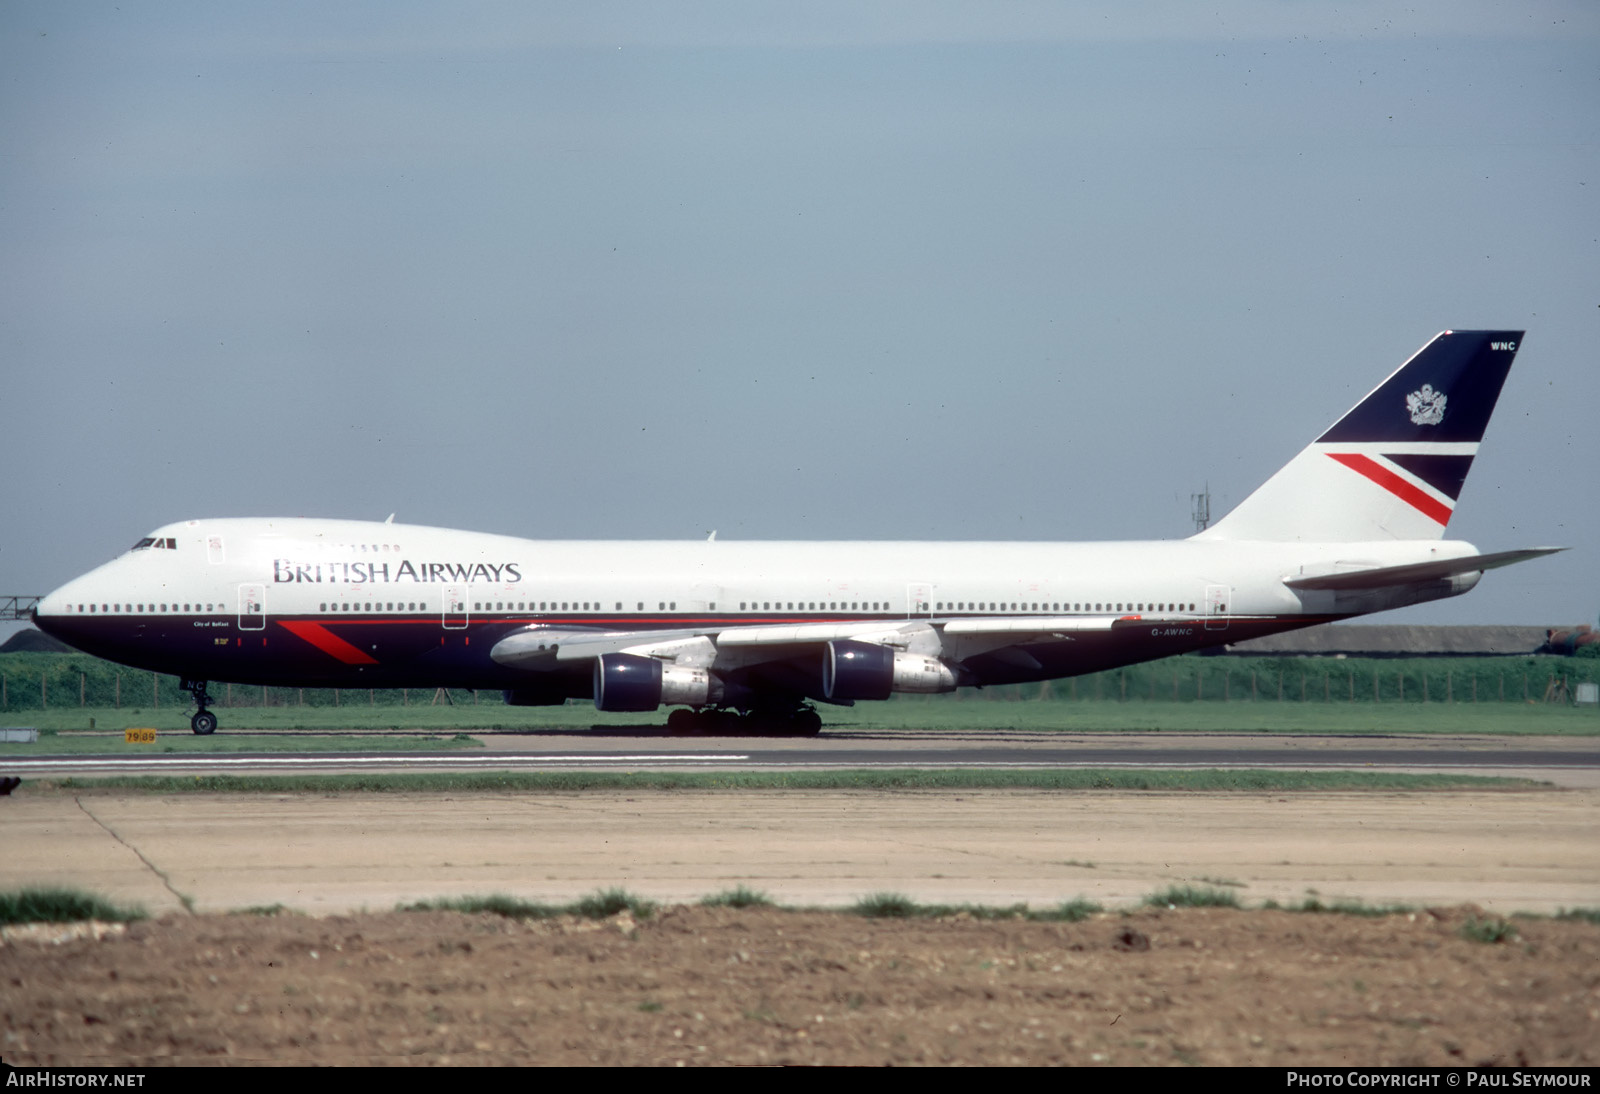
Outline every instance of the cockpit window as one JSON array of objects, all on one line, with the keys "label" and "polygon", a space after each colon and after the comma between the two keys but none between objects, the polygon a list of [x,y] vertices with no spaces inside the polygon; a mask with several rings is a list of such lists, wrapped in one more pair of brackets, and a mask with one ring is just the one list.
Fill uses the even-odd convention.
[{"label": "cockpit window", "polygon": [[176,542],[174,537],[144,537],[133,546],[132,550],[153,549],[176,549]]},{"label": "cockpit window", "polygon": [[152,547],[157,541],[151,537],[145,537],[140,540],[133,546],[132,550],[140,550]]}]

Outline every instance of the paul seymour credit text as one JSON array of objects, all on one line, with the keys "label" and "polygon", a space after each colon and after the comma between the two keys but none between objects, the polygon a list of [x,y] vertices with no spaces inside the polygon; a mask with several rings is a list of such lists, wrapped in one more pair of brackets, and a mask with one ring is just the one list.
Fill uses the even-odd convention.
[{"label": "paul seymour credit text", "polygon": [[1286,1071],[1285,1084],[1290,1087],[1350,1088],[1516,1088],[1557,1087],[1591,1088],[1591,1075],[1588,1071],[1518,1071],[1455,1069],[1432,1071],[1388,1071],[1379,1069],[1342,1071]]}]

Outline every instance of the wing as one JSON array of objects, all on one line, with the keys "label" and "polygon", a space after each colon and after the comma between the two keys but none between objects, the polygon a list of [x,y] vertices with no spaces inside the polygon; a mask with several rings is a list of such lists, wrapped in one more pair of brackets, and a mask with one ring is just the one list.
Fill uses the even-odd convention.
[{"label": "wing", "polygon": [[[1073,641],[1078,635],[1109,634],[1121,617],[1105,616],[1000,617],[853,621],[630,631],[558,628],[534,624],[504,637],[490,650],[494,662],[535,676],[595,671],[597,692],[604,680],[651,673],[649,688],[656,688],[666,672],[664,693],[697,696],[714,685],[702,675],[712,671],[732,692],[722,698],[735,702],[741,690],[802,696],[835,703],[887,698],[891,691],[938,692],[981,681],[964,664],[973,659],[997,660],[1024,671],[1037,671],[1041,664],[1024,649],[1032,643]],[[719,701],[712,689],[706,702]]]},{"label": "wing", "polygon": [[1066,638],[1076,633],[1110,631],[1118,616],[1083,617],[918,619],[897,623],[855,621],[642,631],[603,631],[532,625],[503,638],[491,649],[492,660],[505,666],[545,672],[614,652],[681,660],[699,650],[741,654],[744,663],[790,656],[795,647],[821,647],[833,641],[850,641],[910,649],[914,646],[926,649],[930,639],[965,637],[967,641],[949,643],[974,650],[1053,637]]}]

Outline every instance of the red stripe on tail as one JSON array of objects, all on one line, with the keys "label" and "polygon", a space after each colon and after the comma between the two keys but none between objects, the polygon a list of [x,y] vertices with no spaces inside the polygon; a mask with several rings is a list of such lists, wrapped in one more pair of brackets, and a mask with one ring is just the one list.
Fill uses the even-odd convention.
[{"label": "red stripe on tail", "polygon": [[1439,501],[1369,457],[1360,454],[1329,452],[1330,457],[1382,487],[1441,525],[1447,525],[1453,511],[1451,507]]}]

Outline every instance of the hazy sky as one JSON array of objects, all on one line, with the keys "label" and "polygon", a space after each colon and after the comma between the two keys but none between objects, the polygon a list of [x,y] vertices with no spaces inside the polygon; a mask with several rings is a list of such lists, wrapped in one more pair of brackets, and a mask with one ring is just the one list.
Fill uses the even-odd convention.
[{"label": "hazy sky", "polygon": [[1449,533],[1488,550],[1567,543],[1570,553],[1493,573],[1468,597],[1379,617],[1394,622],[1592,623],[1600,606],[1595,547],[1600,540],[1600,8],[1588,2],[1152,4],[35,3],[0,4],[0,390],[4,395],[0,593],[41,594],[122,551],[158,524],[201,516],[310,515],[382,519],[557,538],[1097,539],[1181,537],[1192,532],[1189,496],[1209,484],[1220,517],[1440,329],[1488,327],[1529,331]]}]

